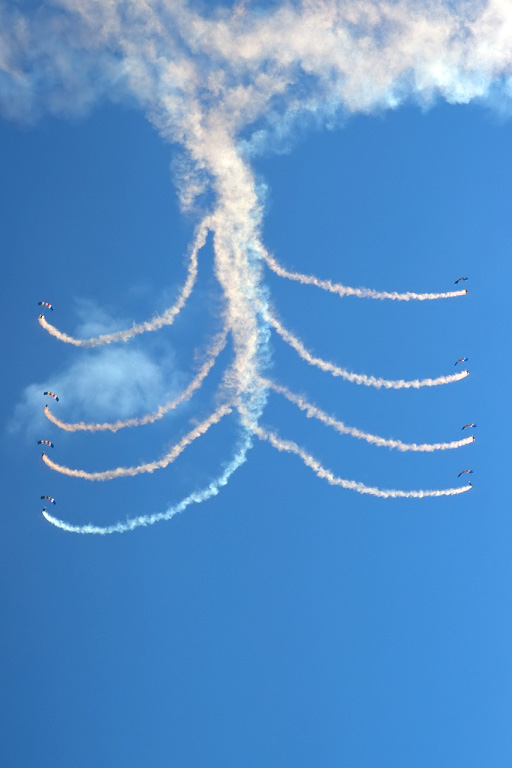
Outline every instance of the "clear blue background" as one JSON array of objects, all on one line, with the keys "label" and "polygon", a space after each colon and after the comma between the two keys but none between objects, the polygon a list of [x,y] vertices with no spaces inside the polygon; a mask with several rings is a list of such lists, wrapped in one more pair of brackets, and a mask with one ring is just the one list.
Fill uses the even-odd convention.
[{"label": "clear blue background", "polygon": [[[55,514],[71,522],[106,524],[140,513],[160,512],[215,475],[232,452],[238,430],[233,420],[215,427],[166,471],[97,485],[52,474],[40,461],[39,437],[54,439],[56,461],[91,470],[154,459],[211,409],[212,397],[231,355],[227,349],[204,389],[183,411],[155,425],[111,435],[69,435],[34,417],[22,394],[31,383],[45,388],[79,360],[94,361],[101,352],[69,348],[46,335],[37,324],[37,300],[50,300],[56,308],[50,319],[68,333],[77,328],[79,300],[89,300],[91,320],[99,310],[122,322],[142,320],[171,303],[185,276],[185,253],[195,222],[178,212],[169,167],[173,154],[139,113],[105,106],[80,123],[44,120],[32,129],[0,124],[1,232],[3,275],[3,532],[1,539],[2,663],[0,764],[11,768],[117,766],[201,768],[303,767],[508,768],[512,763],[510,731],[512,684],[510,598],[511,573],[509,441],[512,127],[480,108],[439,105],[426,114],[410,106],[379,117],[353,118],[342,130],[304,135],[290,153],[256,160],[256,174],[269,185],[263,240],[284,265],[350,284],[391,290],[448,291],[457,277],[468,274],[469,297],[444,302],[402,303],[345,300],[265,274],[279,316],[312,350],[353,370],[390,378],[435,376],[453,372],[455,359],[468,355],[471,377],[455,385],[420,391],[385,392],[350,385],[307,366],[277,338],[273,339],[272,375],[348,423],[382,435],[417,442],[459,439],[463,423],[477,421],[477,443],[454,452],[403,455],[336,435],[272,394],[263,421],[306,447],[338,475],[387,488],[441,488],[456,485],[459,470],[472,466],[474,490],[459,497],[387,502],[328,487],[294,458],[258,443],[218,497],[168,522],[121,536],[97,537],[65,534],[41,517],[40,494],[56,496]],[[211,245],[201,253],[198,290],[173,327],[130,343],[186,384],[194,363],[194,352],[219,325],[220,291],[213,277]],[[79,418],[88,414],[70,411],[62,391],[59,416]]]}]

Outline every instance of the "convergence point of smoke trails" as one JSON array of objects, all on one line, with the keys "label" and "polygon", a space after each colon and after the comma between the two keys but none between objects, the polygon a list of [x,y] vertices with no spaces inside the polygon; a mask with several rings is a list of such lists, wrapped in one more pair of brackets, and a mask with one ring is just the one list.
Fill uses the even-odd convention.
[{"label": "convergence point of smoke trails", "polygon": [[[411,101],[429,106],[439,97],[457,105],[500,95],[510,104],[512,5],[501,0],[458,3],[369,0],[281,3],[263,11],[242,3],[235,12],[227,8],[204,14],[188,1],[128,3],[117,0],[85,0],[42,6],[36,14],[0,0],[0,23],[5,30],[0,87],[0,106],[8,116],[33,119],[41,112],[55,113],[109,98],[138,103],[162,137],[183,154],[175,169],[178,194],[183,211],[196,215],[209,206],[193,242],[186,281],[175,305],[160,317],[125,330],[91,339],[78,339],[60,332],[41,317],[45,330],[65,343],[85,347],[127,340],[139,334],[170,325],[189,299],[197,276],[197,253],[212,232],[214,269],[225,299],[223,321],[233,343],[234,361],[225,380],[228,402],[236,402],[257,429],[268,391],[259,382],[269,359],[269,331],[273,327],[307,362],[350,382],[385,389],[421,388],[456,382],[467,373],[431,379],[390,380],[353,373],[310,354],[299,339],[270,318],[261,272],[265,249],[261,239],[264,205],[250,162],[260,148],[273,151],[276,135],[291,140],[296,124],[335,125],[351,115],[377,113]],[[404,301],[462,296],[463,290],[437,294],[403,293],[354,288],[285,270],[269,255],[265,263],[281,276],[345,296]],[[269,442],[279,450],[291,445],[274,436]],[[225,474],[210,487],[219,488]]]},{"label": "convergence point of smoke trails", "polygon": [[[295,454],[322,479],[331,484],[363,494],[381,498],[419,498],[457,495],[470,489],[471,485],[456,489],[406,491],[395,489],[380,489],[335,476],[331,471],[326,469],[313,457],[292,441],[285,440],[257,425],[240,398],[245,390],[259,392],[260,399],[269,388],[281,394],[300,408],[337,431],[365,440],[376,445],[402,450],[431,451],[459,447],[471,443],[472,437],[450,443],[426,444],[406,444],[401,441],[385,439],[345,425],[286,389],[260,376],[256,366],[249,377],[247,367],[247,350],[242,350],[242,360],[234,361],[231,381],[236,381],[236,362],[239,366],[238,403],[237,407],[245,427],[260,439],[268,442],[277,450]],[[162,459],[133,467],[120,467],[100,472],[88,472],[82,469],[74,469],[58,464],[43,453],[44,463],[54,471],[70,476],[95,481],[102,481],[136,475],[166,467],[176,459],[184,449],[232,410],[231,405],[223,405],[179,441]],[[300,341],[283,327],[269,312],[267,305],[258,300],[257,313],[308,362],[354,383],[387,388],[416,388],[454,382],[466,377],[467,371],[436,379],[408,381],[401,380],[393,381],[351,373],[311,355]],[[194,379],[178,398],[160,407],[156,412],[137,419],[130,419],[112,424],[67,424],[59,420],[45,408],[46,415],[58,426],[69,431],[92,431],[108,429],[114,431],[125,426],[138,426],[154,421],[198,390],[221,350],[225,345],[228,331],[235,335],[235,351],[237,328],[228,323],[223,333],[219,335],[209,351],[210,357],[203,365]],[[139,517],[127,522],[104,527],[91,525],[73,526],[52,516],[45,510],[43,514],[49,522],[69,532],[92,533],[124,532],[139,526],[170,518],[174,512]],[[197,264],[192,264],[187,281],[176,304],[161,317],[166,318],[175,317],[185,305],[197,276]],[[179,511],[194,501],[204,500],[214,494],[227,480],[229,474],[224,473],[218,482],[214,481],[203,495],[194,493],[173,509]],[[152,322],[138,325],[135,333],[142,333],[163,327],[166,323],[155,317]],[[126,339],[128,331],[99,337],[102,344]],[[233,280],[228,286],[235,297],[240,289]],[[245,453],[233,461],[238,467],[245,459]],[[201,241],[197,237],[192,253],[196,253]],[[257,350],[257,336],[249,344]],[[203,228],[203,245],[207,233]]]},{"label": "convergence point of smoke trails", "polygon": [[[245,426],[261,440],[265,440],[278,450],[296,454],[321,478],[329,483],[364,494],[382,498],[418,498],[454,495],[470,489],[470,485],[460,489],[404,491],[396,489],[380,489],[335,476],[315,459],[294,443],[280,438],[255,424],[246,422],[247,414],[242,403],[238,409],[244,416]],[[473,441],[472,437],[449,443],[425,444],[408,444],[401,441],[382,438],[345,425],[285,388],[255,374],[254,383],[260,385],[261,391],[272,390],[282,395],[306,412],[308,416],[313,416],[342,434],[348,434],[379,446],[394,448],[403,451],[422,451],[426,452],[461,447]],[[121,467],[101,472],[87,472],[81,469],[72,469],[58,464],[43,454],[43,460],[48,467],[60,473],[84,479],[102,481],[131,476],[165,467],[175,460],[186,447],[232,410],[228,404],[219,408],[207,419],[186,435],[160,460],[132,467]],[[137,419],[130,419],[109,424],[68,424],[59,420],[46,408],[46,416],[58,426],[69,431],[117,430],[126,426],[136,426],[152,422],[161,417],[164,413],[190,397],[200,386],[226,342],[227,329],[216,338],[209,351],[210,356],[200,369],[197,375],[179,397],[159,408],[156,412]],[[379,387],[396,388],[427,386],[459,380],[465,376],[466,372],[436,380],[427,380],[412,382],[383,380],[342,371],[342,375],[350,381]],[[123,532],[148,523],[142,522],[103,527],[93,526],[73,526],[55,518],[45,511],[44,515],[49,522],[70,532],[95,533]],[[288,332],[271,316],[266,305],[259,308],[263,315],[280,335],[292,344],[307,361],[316,364],[318,360],[310,355],[299,340]],[[326,361],[319,361],[322,368],[336,373],[341,370]],[[150,330],[163,326],[156,317],[151,328],[145,327],[139,333]],[[153,522],[168,518],[166,513],[150,517]],[[181,300],[180,311],[186,302]],[[193,501],[201,497],[193,495]]]}]

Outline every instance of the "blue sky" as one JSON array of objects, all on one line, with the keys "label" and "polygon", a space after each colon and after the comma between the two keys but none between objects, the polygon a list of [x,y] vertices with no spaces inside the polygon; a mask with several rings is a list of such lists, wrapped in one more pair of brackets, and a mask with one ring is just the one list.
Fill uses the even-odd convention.
[{"label": "blue sky", "polygon": [[382,488],[444,488],[457,486],[460,469],[474,468],[472,492],[440,499],[381,500],[328,486],[297,459],[258,441],[218,495],[165,522],[118,536],[79,536],[53,528],[41,515],[40,494],[56,496],[55,514],[73,524],[109,525],[137,515],[162,512],[219,475],[240,440],[240,426],[231,415],[190,446],[172,466],[149,474],[97,484],[55,474],[41,463],[37,439],[53,439],[56,462],[93,471],[157,459],[216,406],[234,349],[225,349],[201,390],[186,405],[155,424],[111,434],[66,434],[43,419],[44,389],[59,387],[60,403],[50,406],[63,420],[107,420],[145,414],[188,384],[208,340],[220,329],[226,298],[215,276],[216,258],[211,235],[199,258],[198,285],[172,327],[114,346],[78,350],[49,337],[37,323],[41,298],[56,306],[50,321],[76,336],[126,328],[172,305],[186,276],[186,259],[199,211],[182,212],[176,195],[178,146],[163,140],[134,103],[100,101],[84,115],[42,114],[31,124],[5,118],[0,124],[2,250],[5,275],[3,353],[10,373],[2,379],[5,534],[2,538],[2,738],[0,763],[11,766],[213,766],[451,766],[510,766],[511,658],[508,466],[510,279],[512,127],[493,92],[486,103],[448,104],[440,98],[427,110],[408,100],[397,109],[342,116],[334,127],[304,125],[251,160],[264,210],[261,240],[284,266],[351,285],[401,291],[450,291],[456,278],[468,274],[468,297],[434,302],[385,302],[337,297],[281,279],[265,268],[262,282],[281,320],[319,355],[355,371],[392,379],[450,375],[455,359],[468,355],[469,379],[420,391],[384,391],[350,384],[311,368],[272,333],[266,373],[352,426],[411,443],[456,440],[466,422],[477,422],[475,445],[433,453],[399,453],[336,434],[271,393],[260,421],[304,447],[336,474]]}]

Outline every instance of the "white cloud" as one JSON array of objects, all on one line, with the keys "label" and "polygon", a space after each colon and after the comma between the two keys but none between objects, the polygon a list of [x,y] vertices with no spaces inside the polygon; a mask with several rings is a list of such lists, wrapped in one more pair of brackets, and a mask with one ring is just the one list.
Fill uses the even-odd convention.
[{"label": "white cloud", "polygon": [[[141,350],[123,347],[113,348],[108,347],[97,351],[82,352],[79,360],[62,373],[49,376],[44,382],[31,384],[26,388],[7,429],[11,432],[24,431],[32,437],[48,425],[43,413],[43,406],[47,401],[60,417],[69,420],[81,419],[98,421],[125,418],[155,410],[160,404],[176,395],[186,383],[186,376],[176,368],[174,353],[168,351],[165,358],[157,361]],[[45,389],[59,394],[60,402],[56,403],[50,398],[42,396]]]},{"label": "white cloud", "polygon": [[105,308],[100,307],[95,300],[83,298],[75,298],[75,312],[78,318],[79,323],[75,331],[75,335],[80,338],[88,338],[114,332],[127,327],[131,326],[131,321],[125,319],[115,318],[110,315]]}]

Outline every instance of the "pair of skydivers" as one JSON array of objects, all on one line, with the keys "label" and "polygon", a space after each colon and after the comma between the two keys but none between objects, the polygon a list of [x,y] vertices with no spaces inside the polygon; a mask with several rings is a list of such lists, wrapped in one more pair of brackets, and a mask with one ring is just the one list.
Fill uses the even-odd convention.
[{"label": "pair of skydivers", "polygon": [[[46,445],[50,447],[54,448],[54,444],[50,441],[46,440],[39,440],[36,442],[40,445]],[[45,495],[40,497],[42,501],[46,499],[55,505],[56,503],[55,499],[50,496]],[[50,391],[46,391],[42,394],[53,397],[58,403],[59,397],[54,393]],[[43,304],[53,310],[53,307],[49,304],[45,302],[39,302],[39,304]],[[47,510],[44,506],[43,511]]]},{"label": "pair of skydivers", "polygon": [[[48,308],[53,311],[53,306],[49,303],[45,301],[40,301],[39,300],[38,305],[47,307]],[[42,394],[53,397],[57,402],[59,401],[59,397],[54,393],[50,391],[46,391]],[[43,317],[42,313],[39,317]]]},{"label": "pair of skydivers", "polygon": [[[468,469],[462,471],[458,474],[458,478],[464,474],[472,474],[474,470]],[[477,424],[473,423],[469,423],[460,428],[463,430],[467,428],[475,428]],[[456,365],[460,362],[465,362],[469,359],[467,357],[463,357],[456,361],[455,364]],[[455,285],[462,281],[465,281],[469,278],[465,277],[460,277],[455,282]],[[472,440],[475,440],[474,435]],[[469,484],[472,487],[471,481]],[[468,293],[467,289],[465,293]]]},{"label": "pair of skydivers", "polygon": [[[45,301],[39,301],[37,305],[42,306],[49,308],[52,312],[55,308],[49,303]],[[468,280],[468,277],[461,277],[454,281],[454,284],[458,284],[459,282]],[[467,289],[465,292],[468,293]],[[40,317],[42,316],[41,314]]]}]

